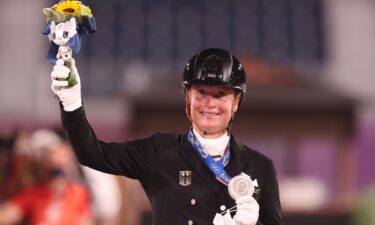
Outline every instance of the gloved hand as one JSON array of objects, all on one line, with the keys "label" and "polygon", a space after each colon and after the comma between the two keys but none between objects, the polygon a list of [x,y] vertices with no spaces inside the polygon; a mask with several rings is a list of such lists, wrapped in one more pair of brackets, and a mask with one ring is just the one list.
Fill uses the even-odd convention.
[{"label": "gloved hand", "polygon": [[77,69],[75,65],[75,61],[72,57],[71,62],[71,67],[78,83],[72,87],[68,86],[68,81],[64,80],[69,77],[70,68],[64,66],[64,62],[62,59],[58,59],[51,73],[52,84],[51,85],[51,89],[56,96],[58,97],[62,104],[65,111],[73,111],[78,108],[82,106],[80,78]]},{"label": "gloved hand", "polygon": [[230,212],[226,212],[224,215],[217,213],[216,214],[214,218],[213,223],[215,225],[236,225],[236,223],[232,218],[230,214]]},{"label": "gloved hand", "polygon": [[237,225],[255,225],[257,222],[259,215],[259,205],[255,199],[251,196],[250,195],[246,195],[236,200],[237,207],[237,211],[233,218],[236,222]]}]

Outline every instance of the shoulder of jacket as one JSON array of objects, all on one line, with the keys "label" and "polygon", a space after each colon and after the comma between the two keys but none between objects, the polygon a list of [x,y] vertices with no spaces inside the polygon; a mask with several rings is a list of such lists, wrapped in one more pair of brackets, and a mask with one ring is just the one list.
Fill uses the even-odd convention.
[{"label": "shoulder of jacket", "polygon": [[180,136],[179,134],[172,132],[156,132],[151,135],[151,138],[157,141],[168,142],[174,142],[178,140]]},{"label": "shoulder of jacket", "polygon": [[256,160],[261,161],[268,164],[269,163],[273,163],[271,159],[272,158],[270,158],[264,154],[254,149],[240,143],[239,144],[242,152],[251,156],[251,158],[255,159]]}]

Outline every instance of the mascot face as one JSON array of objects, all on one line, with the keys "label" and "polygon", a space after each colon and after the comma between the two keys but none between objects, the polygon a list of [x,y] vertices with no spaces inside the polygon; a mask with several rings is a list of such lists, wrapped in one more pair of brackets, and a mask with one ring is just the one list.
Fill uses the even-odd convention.
[{"label": "mascot face", "polygon": [[69,21],[63,23],[59,23],[57,24],[53,21],[50,26],[50,31],[51,31],[48,36],[50,41],[52,41],[57,45],[62,46],[66,46],[68,42],[73,36],[77,34],[77,27],[76,20],[73,16]]}]

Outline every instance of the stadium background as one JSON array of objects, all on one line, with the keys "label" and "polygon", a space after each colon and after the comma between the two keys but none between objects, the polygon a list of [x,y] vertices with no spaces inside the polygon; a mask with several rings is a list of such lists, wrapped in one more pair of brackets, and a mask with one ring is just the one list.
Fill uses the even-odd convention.
[{"label": "stadium background", "polygon": [[[123,1],[109,0],[105,1],[82,1],[91,7],[97,20],[98,32],[82,38],[82,51],[76,58],[83,85],[84,102],[90,120],[100,136],[106,140],[122,140],[147,135],[156,130],[172,130],[183,133],[188,127],[188,121],[184,114],[183,103],[184,99],[180,84],[182,70],[189,57],[200,49],[208,47],[227,48],[240,58],[248,73],[248,93],[234,124],[234,132],[245,143],[274,158],[280,180],[282,203],[287,224],[354,224],[351,217],[358,201],[374,184],[375,132],[375,2],[371,0],[221,0],[217,1],[129,0]],[[51,6],[51,1],[29,0],[0,1],[0,69],[0,134],[6,136],[16,128],[29,132],[42,127],[56,128],[60,126],[58,105],[49,88],[50,84],[49,75],[52,66],[45,60],[49,45],[47,38],[41,34],[46,21],[40,9]],[[148,205],[137,184],[126,179],[120,184],[134,190],[145,203],[140,208],[146,220],[149,216]]]}]

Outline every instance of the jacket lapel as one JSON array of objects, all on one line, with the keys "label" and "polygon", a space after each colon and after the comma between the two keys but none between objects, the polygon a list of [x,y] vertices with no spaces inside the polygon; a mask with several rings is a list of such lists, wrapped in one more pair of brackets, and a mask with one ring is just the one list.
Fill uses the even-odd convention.
[{"label": "jacket lapel", "polygon": [[[187,135],[182,135],[183,152],[183,156],[186,160],[186,162],[191,168],[195,172],[193,176],[199,176],[202,181],[206,183],[209,187],[215,191],[218,191],[223,184],[216,180],[215,176],[212,172],[207,166],[196,149],[192,146],[187,137]],[[231,177],[238,175],[243,172],[245,167],[248,162],[246,161],[245,157],[242,157],[244,149],[241,143],[236,140],[233,135],[231,135],[230,148],[231,153],[229,162],[224,169]]]},{"label": "jacket lapel", "polygon": [[183,156],[186,160],[185,159],[185,163],[189,165],[192,171],[194,171],[193,177],[194,176],[198,176],[199,180],[202,182],[215,192],[220,190],[220,189],[223,184],[216,180],[215,176],[207,166],[196,149],[192,146],[187,137],[187,135],[183,135],[182,139],[183,151]]},{"label": "jacket lapel", "polygon": [[[195,181],[201,182],[204,186],[205,185],[215,193],[217,200],[228,206],[233,205],[232,199],[228,196],[222,195],[223,189],[227,190],[227,187],[216,179],[215,176],[209,168],[208,168],[198,152],[191,144],[188,139],[186,134],[180,136],[180,142],[182,146],[181,156],[192,171],[193,186]],[[235,139],[233,135],[231,135],[230,144],[230,148],[231,154],[229,162],[224,169],[231,177],[237,176],[242,172],[244,172],[246,167],[248,166],[249,160],[248,158],[244,157],[245,148]],[[197,193],[194,189],[186,188],[186,194],[199,197],[203,193]]]},{"label": "jacket lapel", "polygon": [[240,173],[244,171],[244,168],[248,162],[245,161],[245,157],[243,157],[243,153],[244,149],[241,143],[240,143],[235,139],[233,135],[231,135],[230,144],[230,152],[231,150],[230,160],[226,167],[224,168],[227,173],[232,177],[239,175]]}]

